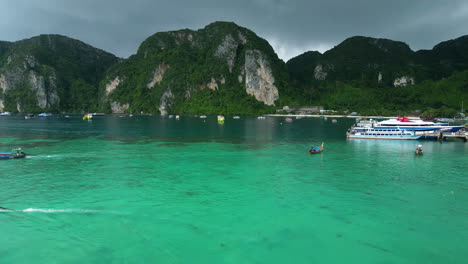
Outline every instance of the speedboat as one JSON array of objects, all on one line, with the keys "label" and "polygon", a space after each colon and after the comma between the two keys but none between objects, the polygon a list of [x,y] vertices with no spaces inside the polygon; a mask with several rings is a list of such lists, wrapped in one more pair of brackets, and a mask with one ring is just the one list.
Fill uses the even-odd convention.
[{"label": "speedboat", "polygon": [[16,148],[18,149],[14,149],[10,152],[0,152],[0,159],[15,159],[24,158],[26,157],[26,153],[23,152],[21,148]]},{"label": "speedboat", "polygon": [[391,119],[379,122],[374,122],[372,126],[376,129],[400,129],[418,131],[422,131],[441,130],[445,132],[456,132],[464,127],[462,126],[451,126],[447,123],[436,123],[427,121],[419,120],[410,120],[406,117],[399,116],[397,119]]}]

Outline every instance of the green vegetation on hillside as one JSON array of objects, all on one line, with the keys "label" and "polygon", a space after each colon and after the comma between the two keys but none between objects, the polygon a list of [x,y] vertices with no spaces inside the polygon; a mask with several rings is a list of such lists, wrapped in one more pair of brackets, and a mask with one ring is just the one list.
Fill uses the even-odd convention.
[{"label": "green vegetation on hillside", "polygon": [[[184,30],[157,33],[147,38],[130,58],[121,60],[109,53],[92,47],[80,41],[57,35],[43,35],[16,42],[0,41],[0,74],[4,90],[0,88],[0,98],[4,107],[3,111],[22,112],[60,111],[65,112],[112,111],[112,107],[132,113],[152,113],[165,112],[183,114],[256,114],[271,113],[285,105],[292,106],[320,105],[339,111],[357,111],[363,114],[386,115],[403,114],[422,109],[424,115],[451,116],[458,112],[462,101],[468,102],[468,36],[442,42],[430,50],[413,51],[403,42],[359,36],[349,38],[325,53],[310,51],[296,57],[285,63],[279,59],[267,41],[257,36],[254,32],[230,22],[215,22],[199,30]],[[250,88],[268,95],[269,83],[260,81],[272,80],[280,95],[272,107],[246,93],[248,77]],[[121,83],[108,95],[106,85],[118,79]]]},{"label": "green vegetation on hillside", "polygon": [[[264,54],[275,78],[275,84],[280,91],[282,101],[287,100],[290,90],[284,63],[279,59],[267,41],[258,37],[252,32],[233,23],[217,22],[197,31],[185,30],[170,32],[160,32],[150,37],[141,44],[136,55],[131,56],[127,61],[112,68],[108,76],[107,82],[118,76],[124,80],[110,96],[110,100],[130,105],[129,112],[159,112],[160,100],[165,91],[170,91],[173,96],[168,106],[169,112],[184,114],[247,114],[266,113],[274,111],[274,107],[267,106],[246,93],[244,81],[239,81],[239,76],[245,77],[245,54],[247,50],[259,50]],[[147,87],[154,75],[155,70],[162,65],[167,68],[161,82],[150,88]],[[226,55],[216,56],[221,45],[225,45]],[[207,87],[212,80],[216,81],[218,88],[214,90]],[[232,65],[227,64],[229,55],[232,61]]]},{"label": "green vegetation on hillside", "polygon": [[[287,67],[292,79],[292,84],[304,96],[296,103],[304,105],[322,105],[329,109],[334,109],[342,111],[358,111],[363,114],[388,115],[408,113],[417,110],[424,110],[426,115],[450,116],[459,110],[461,101],[467,101],[468,71],[468,59],[462,51],[468,49],[468,36],[439,44],[433,50],[412,52],[406,44],[389,40],[360,37],[354,37],[346,40],[336,47],[322,54],[307,52],[287,62]],[[416,83],[399,86],[394,86],[394,80],[405,75]],[[316,76],[316,68],[318,64],[326,74]]]},{"label": "green vegetation on hillside", "polygon": [[[10,84],[14,84],[13,88],[4,93],[5,110],[15,112],[17,111],[17,102],[21,107],[24,112],[54,111],[78,112],[97,110],[99,100],[98,95],[98,86],[109,66],[116,63],[118,59],[114,55],[92,47],[80,41],[58,35],[41,35],[36,37],[12,43],[3,51],[4,55],[0,57],[0,71],[8,80]],[[46,95],[47,99],[55,92],[59,98],[59,104],[41,110],[37,105],[37,92],[31,86],[30,80],[32,75],[44,81]]]}]

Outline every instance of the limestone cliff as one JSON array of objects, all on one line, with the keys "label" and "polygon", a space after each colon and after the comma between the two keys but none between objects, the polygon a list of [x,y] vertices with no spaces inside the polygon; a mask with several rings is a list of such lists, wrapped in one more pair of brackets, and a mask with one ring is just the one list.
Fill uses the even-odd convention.
[{"label": "limestone cliff", "polygon": [[107,68],[118,61],[116,57],[108,53],[90,46],[80,41],[57,35],[43,35],[11,43],[2,50],[3,56],[0,56],[0,89],[1,111],[22,112],[65,111],[90,111],[97,108],[98,97],[97,99],[98,84]]},{"label": "limestone cliff", "polygon": [[[128,112],[158,112],[162,114],[172,113],[215,114],[238,114],[271,111],[270,107],[274,106],[280,97],[281,91],[288,88],[288,82],[285,74],[285,64],[277,56],[268,42],[262,39],[249,30],[227,22],[217,22],[195,31],[186,29],[178,31],[164,32],[157,33],[145,40],[140,46],[137,53],[122,63],[112,68],[106,76],[107,86],[101,88],[109,99],[102,101],[107,104],[114,102],[121,104],[129,104]],[[125,81],[120,82],[111,89],[109,84],[125,75]]]},{"label": "limestone cliff", "polygon": [[253,95],[257,100],[262,102],[267,105],[274,105],[275,101],[279,98],[278,89],[274,84],[275,80],[268,62],[265,57],[263,53],[257,50],[247,50],[245,57],[245,82],[246,90],[247,94]]}]

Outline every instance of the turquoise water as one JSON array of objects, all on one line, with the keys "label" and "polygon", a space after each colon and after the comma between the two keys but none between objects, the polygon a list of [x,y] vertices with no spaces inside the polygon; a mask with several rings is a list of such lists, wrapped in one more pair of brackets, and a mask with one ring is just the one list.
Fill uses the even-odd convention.
[{"label": "turquoise water", "polygon": [[[0,263],[466,263],[468,234],[468,144],[460,142],[345,140],[345,132],[355,120],[339,119],[335,125],[329,120],[310,118],[284,123],[282,118],[257,119],[252,117],[234,120],[227,116],[225,125],[216,124],[216,117],[209,117],[205,120],[185,116],[179,120],[147,116],[126,117],[108,116],[86,122],[80,117],[25,120],[17,116],[0,119],[0,152],[23,146],[29,157],[21,160],[0,160],[0,206],[18,211],[0,211]],[[307,153],[309,146],[323,141],[325,145],[324,153],[313,155]],[[424,154],[421,158],[414,156],[413,151],[417,144],[423,144]]]}]

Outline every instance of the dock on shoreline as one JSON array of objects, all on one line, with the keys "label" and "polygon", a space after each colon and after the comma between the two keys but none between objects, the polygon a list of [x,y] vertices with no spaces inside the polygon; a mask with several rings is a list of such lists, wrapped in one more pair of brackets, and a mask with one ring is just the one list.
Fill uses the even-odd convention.
[{"label": "dock on shoreline", "polygon": [[437,140],[441,141],[446,140],[462,140],[463,142],[467,142],[468,140],[468,135],[464,133],[454,132],[456,133],[442,133],[438,132],[440,133],[424,133],[421,137],[420,139],[433,140]]}]

